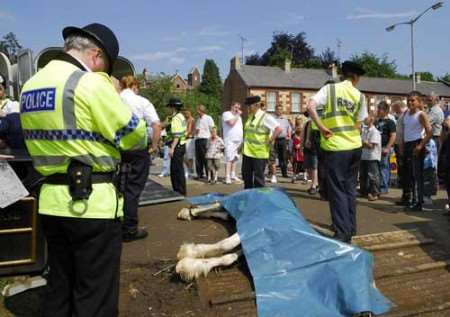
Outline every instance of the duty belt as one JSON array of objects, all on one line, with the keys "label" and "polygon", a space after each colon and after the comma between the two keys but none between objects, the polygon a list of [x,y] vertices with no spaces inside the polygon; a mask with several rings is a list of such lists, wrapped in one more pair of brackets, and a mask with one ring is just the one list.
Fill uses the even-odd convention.
[{"label": "duty belt", "polygon": [[[116,174],[112,172],[108,173],[93,173],[91,177],[92,183],[92,184],[105,183],[115,183],[116,178]],[[68,185],[68,175],[64,173],[57,173],[46,177],[43,183],[57,185]]]}]

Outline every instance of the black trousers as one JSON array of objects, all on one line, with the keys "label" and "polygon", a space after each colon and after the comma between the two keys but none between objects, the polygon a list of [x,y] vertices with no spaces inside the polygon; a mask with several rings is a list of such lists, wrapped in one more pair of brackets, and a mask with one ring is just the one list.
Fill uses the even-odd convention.
[{"label": "black trousers", "polygon": [[327,192],[332,220],[336,231],[336,236],[345,240],[349,239],[356,234],[357,229],[356,218],[356,187],[361,155],[361,148],[352,150],[335,152],[329,151],[323,151],[326,167],[326,173]]},{"label": "black trousers", "polygon": [[185,145],[180,145],[178,144],[175,148],[173,156],[170,163],[170,176],[173,190],[183,195],[186,195],[186,183],[184,165]]},{"label": "black trousers", "polygon": [[118,307],[120,267],[120,260],[122,245],[121,223],[119,219],[86,219],[46,216],[42,215],[41,220],[48,247],[48,262],[50,269],[45,299],[42,310],[42,317],[111,317],[118,316]]},{"label": "black trousers", "polygon": [[274,148],[277,154],[278,160],[278,161],[282,174],[283,177],[287,177],[287,148],[286,139],[284,138],[277,138],[274,144]]},{"label": "black trousers", "polygon": [[244,185],[244,189],[263,187],[265,186],[265,178],[264,173],[266,165],[267,159],[260,159],[249,157],[243,154],[242,168],[241,168]]},{"label": "black trousers", "polygon": [[318,162],[318,177],[319,191],[320,195],[323,199],[328,200],[327,178],[327,169],[325,152],[319,147],[317,152]]},{"label": "black trousers", "polygon": [[198,177],[202,177],[207,175],[207,164],[206,157],[207,145],[207,141],[206,137],[201,139],[196,139],[195,142],[195,148],[196,168],[196,172]]},{"label": "black trousers", "polygon": [[407,187],[404,176],[406,172],[405,167],[405,159],[404,154],[400,153],[400,150],[398,145],[394,145],[394,149],[396,156],[397,168],[397,172],[398,184],[402,190],[402,195],[403,199],[407,199],[410,194],[406,192],[407,188]]},{"label": "black trousers", "polygon": [[360,165],[359,180],[360,178],[360,192],[362,195],[366,195],[369,193],[373,195],[378,195],[380,192],[380,170],[379,161],[373,160],[361,160]]},{"label": "black trousers", "polygon": [[136,232],[138,225],[138,214],[139,198],[145,186],[148,177],[150,166],[150,156],[147,150],[143,150],[129,151],[122,153],[122,162],[129,165],[129,171],[126,178],[126,183],[124,195],[124,208],[123,231],[126,232]]},{"label": "black trousers", "polygon": [[420,139],[410,142],[406,142],[404,146],[405,168],[405,172],[404,176],[405,180],[405,193],[412,193],[412,204],[417,204],[422,205],[423,201],[424,187],[424,180],[423,176],[424,166],[424,150],[418,155],[414,155],[413,152],[415,148],[421,141]]}]

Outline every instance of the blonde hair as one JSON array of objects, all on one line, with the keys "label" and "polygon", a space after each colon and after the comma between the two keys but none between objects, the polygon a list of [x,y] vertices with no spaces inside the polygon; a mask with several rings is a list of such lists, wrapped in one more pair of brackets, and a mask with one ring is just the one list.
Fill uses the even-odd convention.
[{"label": "blonde hair", "polygon": [[125,89],[135,87],[139,87],[139,83],[137,79],[133,76],[131,76],[133,75],[123,76],[120,82],[120,85],[122,89]]}]

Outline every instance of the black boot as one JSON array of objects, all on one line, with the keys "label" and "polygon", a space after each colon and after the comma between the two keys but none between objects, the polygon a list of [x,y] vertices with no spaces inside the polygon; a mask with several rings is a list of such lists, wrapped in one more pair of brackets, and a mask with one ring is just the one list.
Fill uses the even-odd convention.
[{"label": "black boot", "polygon": [[137,228],[136,230],[132,231],[123,232],[122,236],[123,242],[131,242],[137,240],[146,238],[148,235],[148,233],[146,229],[142,228]]}]

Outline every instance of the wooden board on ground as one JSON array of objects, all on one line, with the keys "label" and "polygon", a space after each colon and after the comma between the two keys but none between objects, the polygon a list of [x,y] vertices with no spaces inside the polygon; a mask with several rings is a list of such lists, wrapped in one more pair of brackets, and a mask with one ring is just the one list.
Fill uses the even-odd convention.
[{"label": "wooden board on ground", "polygon": [[[434,240],[427,237],[417,230],[402,230],[397,231],[357,236],[352,240],[354,244],[371,251],[375,260],[374,274],[377,286],[396,306],[384,317],[404,317],[409,316],[432,317],[450,317],[450,273],[448,269],[450,265],[450,254],[439,246]],[[212,272],[207,278],[201,278],[197,280],[199,295],[204,306],[208,308],[210,317],[223,316],[257,316],[254,289],[249,271],[245,263],[241,262],[233,267],[216,272]]]}]

